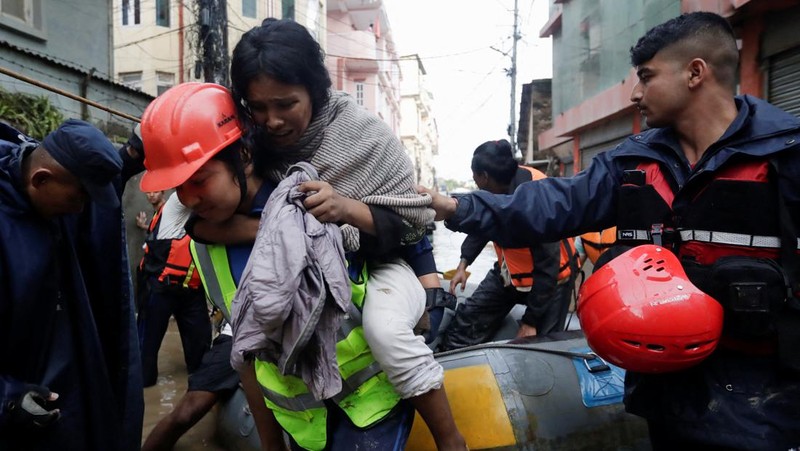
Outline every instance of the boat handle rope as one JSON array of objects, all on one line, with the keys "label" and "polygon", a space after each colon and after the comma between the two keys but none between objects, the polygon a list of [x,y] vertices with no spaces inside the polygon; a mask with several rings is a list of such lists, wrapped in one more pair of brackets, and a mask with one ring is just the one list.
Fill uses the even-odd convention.
[{"label": "boat handle rope", "polygon": [[[593,352],[584,353],[554,349],[541,348],[528,345],[505,343],[483,343],[462,348],[445,351],[433,354],[435,358],[453,355],[465,352],[484,349],[510,349],[542,352],[572,358],[577,358],[582,359],[584,364],[589,372],[592,373],[609,370],[611,369],[606,362],[599,356]],[[589,365],[590,361],[599,363],[595,365]]]}]

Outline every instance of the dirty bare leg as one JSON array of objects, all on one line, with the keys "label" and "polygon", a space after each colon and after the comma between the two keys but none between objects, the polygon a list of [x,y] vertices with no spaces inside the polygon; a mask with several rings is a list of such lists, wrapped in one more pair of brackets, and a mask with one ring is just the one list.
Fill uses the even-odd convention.
[{"label": "dirty bare leg", "polygon": [[445,391],[444,387],[442,387],[408,399],[420,414],[430,430],[437,446],[437,449],[441,451],[462,451],[468,449],[464,438],[459,431],[455,423]]}]

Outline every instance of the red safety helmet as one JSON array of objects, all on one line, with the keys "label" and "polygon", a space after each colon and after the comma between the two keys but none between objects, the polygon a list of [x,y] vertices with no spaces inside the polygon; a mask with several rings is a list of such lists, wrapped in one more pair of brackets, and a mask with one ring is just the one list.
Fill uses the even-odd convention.
[{"label": "red safety helmet", "polygon": [[658,373],[680,370],[697,364],[709,356],[717,346],[722,330],[723,310],[721,305],[690,282],[676,256],[666,249],[653,245],[643,245],[634,248],[613,259],[595,272],[582,286],[578,294],[577,309],[580,323],[589,345],[599,356],[616,365],[629,370],[646,373]]},{"label": "red safety helmet", "polygon": [[203,165],[217,153],[240,138],[242,133],[235,105],[230,93],[225,87],[211,83],[188,82],[174,86],[156,98],[145,110],[141,123],[141,132],[145,156],[144,164],[147,171],[141,179],[140,187],[145,192],[166,190],[182,184]]}]

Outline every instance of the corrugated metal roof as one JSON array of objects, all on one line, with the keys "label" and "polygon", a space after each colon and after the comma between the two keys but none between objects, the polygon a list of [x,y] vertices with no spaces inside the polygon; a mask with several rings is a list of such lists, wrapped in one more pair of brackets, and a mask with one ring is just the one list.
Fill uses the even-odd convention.
[{"label": "corrugated metal roof", "polygon": [[44,60],[51,64],[65,68],[96,80],[102,81],[122,90],[153,98],[152,96],[140,90],[131,88],[106,76],[99,75],[95,72],[92,72],[80,66],[63,61],[58,60],[52,57],[33,50],[21,47],[4,40],[0,40],[0,47],[4,47],[36,58]]}]

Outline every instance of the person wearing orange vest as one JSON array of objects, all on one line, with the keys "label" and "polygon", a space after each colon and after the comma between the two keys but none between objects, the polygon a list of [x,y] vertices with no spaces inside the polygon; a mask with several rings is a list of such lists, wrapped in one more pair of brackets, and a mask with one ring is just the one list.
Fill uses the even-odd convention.
[{"label": "person wearing orange vest", "polygon": [[600,268],[601,266],[621,253],[613,248],[616,242],[617,236],[617,227],[611,227],[599,231],[591,232],[587,232],[579,236],[579,252],[584,260],[588,259],[593,266],[593,271]]},{"label": "person wearing orange vest", "polygon": [[[159,211],[166,201],[165,195],[165,191],[154,191],[152,192],[146,192],[145,195],[149,204],[153,207],[153,214]],[[148,221],[146,212],[140,211],[136,217],[136,226],[148,233],[149,231],[152,218]]]},{"label": "person wearing orange vest", "polygon": [[586,255],[593,265],[596,265],[600,256],[616,242],[616,226],[599,231],[593,232],[588,232],[580,235],[582,245]]},{"label": "person wearing orange vest", "polygon": [[140,264],[139,271],[144,280],[140,292],[139,312],[137,318],[144,387],[156,384],[158,373],[157,359],[161,343],[168,327],[170,317],[174,316],[180,332],[187,372],[192,373],[199,365],[211,342],[211,324],[199,276],[195,270],[189,247],[190,238],[183,229],[191,211],[179,202],[177,195],[173,193],[154,215],[149,227],[148,236],[145,242],[145,253]]},{"label": "person wearing orange vest", "polygon": [[[454,318],[444,334],[441,346],[443,350],[455,349],[489,341],[501,326],[504,318],[516,304],[525,304],[527,308],[522,318],[517,337],[541,335],[564,330],[571,297],[574,279],[579,271],[580,261],[572,238],[559,242],[539,243],[527,248],[504,248],[494,244],[498,260],[470,297],[458,307]],[[472,162],[473,178],[480,189],[495,193],[512,193],[520,184],[547,177],[543,173],[535,169],[518,165],[514,158],[510,143],[506,140],[484,142],[474,152]],[[469,235],[461,247],[461,260],[450,284],[451,294],[460,284],[463,290],[467,278],[466,269],[475,259],[489,241],[480,235]]]},{"label": "person wearing orange vest", "polygon": [[[656,246],[677,255],[690,283],[718,301],[723,309],[722,337],[713,353],[692,368],[656,373],[627,370],[624,401],[627,412],[647,419],[653,450],[698,449],[795,449],[800,447],[800,424],[797,407],[800,403],[800,260],[797,248],[800,213],[800,119],[752,95],[738,95],[740,68],[739,35],[727,18],[711,12],[689,12],[650,28],[630,49],[631,63],[637,75],[630,98],[649,128],[626,139],[614,148],[598,153],[584,170],[569,179],[548,179],[520,186],[511,196],[477,192],[455,200],[423,188],[418,191],[431,193],[438,218],[451,230],[482,235],[509,246],[525,246],[538,241],[617,226],[617,247]],[[657,356],[665,350],[641,335],[619,344],[647,349]],[[674,320],[665,316],[659,323],[662,336],[672,335]],[[663,297],[652,306],[688,298],[690,294]],[[661,273],[662,260],[641,255],[643,264],[653,262]],[[601,328],[609,337],[619,332],[607,323]],[[696,341],[683,348],[699,349],[706,343]],[[672,276],[664,274],[652,277],[662,281]],[[753,59],[744,54],[742,66]],[[694,290],[681,284],[683,292]]]}]

